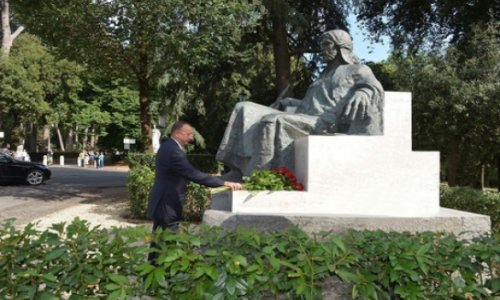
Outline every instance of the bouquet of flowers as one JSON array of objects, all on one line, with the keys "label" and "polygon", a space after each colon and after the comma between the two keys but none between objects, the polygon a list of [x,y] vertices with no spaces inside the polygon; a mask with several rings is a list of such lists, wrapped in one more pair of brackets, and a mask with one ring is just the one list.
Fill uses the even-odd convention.
[{"label": "bouquet of flowers", "polygon": [[245,189],[252,191],[267,190],[295,190],[300,191],[304,190],[304,186],[296,180],[297,179],[293,173],[284,166],[279,168],[274,168],[270,170],[258,170],[254,171],[250,177],[243,177]]}]

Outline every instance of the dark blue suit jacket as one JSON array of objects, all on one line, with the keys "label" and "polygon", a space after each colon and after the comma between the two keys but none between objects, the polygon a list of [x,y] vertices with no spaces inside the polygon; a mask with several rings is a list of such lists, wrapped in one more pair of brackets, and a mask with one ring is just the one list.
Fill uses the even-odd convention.
[{"label": "dark blue suit jacket", "polygon": [[185,152],[181,149],[175,140],[169,137],[160,147],[157,153],[156,160],[156,170],[155,179],[148,205],[147,213],[154,220],[156,211],[168,214],[173,214],[168,219],[174,221],[178,221],[182,220],[182,212],[184,197],[186,191],[187,181],[192,181],[196,183],[211,187],[223,186],[224,182],[221,178],[211,176],[201,172],[191,165],[187,159]]}]

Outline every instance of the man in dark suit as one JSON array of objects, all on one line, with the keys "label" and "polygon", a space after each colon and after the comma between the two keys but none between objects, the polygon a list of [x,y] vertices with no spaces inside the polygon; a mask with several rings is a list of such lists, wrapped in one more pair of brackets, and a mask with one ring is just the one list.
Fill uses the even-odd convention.
[{"label": "man in dark suit", "polygon": [[[148,215],[153,219],[153,231],[159,227],[163,229],[177,230],[178,222],[182,221],[182,217],[183,203],[186,190],[187,182],[192,181],[196,183],[211,187],[227,186],[234,190],[240,190],[242,187],[240,183],[225,181],[221,178],[208,175],[198,170],[193,166],[188,161],[183,147],[193,140],[193,129],[190,124],[184,121],[178,121],[173,126],[171,132],[171,137],[164,142],[160,147],[156,156],[156,170],[155,179],[148,205],[147,211]],[[149,256],[150,261],[155,260],[155,254],[153,251]],[[156,247],[153,243],[151,247]]]}]

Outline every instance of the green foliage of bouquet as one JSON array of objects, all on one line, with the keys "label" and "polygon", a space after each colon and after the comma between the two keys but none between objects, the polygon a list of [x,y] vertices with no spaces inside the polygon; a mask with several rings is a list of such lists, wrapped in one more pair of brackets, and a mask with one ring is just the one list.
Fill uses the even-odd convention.
[{"label": "green foliage of bouquet", "polygon": [[285,167],[279,168],[274,168],[270,170],[258,170],[254,171],[250,177],[244,177],[244,183],[245,189],[250,190],[256,191],[263,190],[296,190],[300,191],[304,190],[304,186],[296,180],[297,179],[293,173]]}]

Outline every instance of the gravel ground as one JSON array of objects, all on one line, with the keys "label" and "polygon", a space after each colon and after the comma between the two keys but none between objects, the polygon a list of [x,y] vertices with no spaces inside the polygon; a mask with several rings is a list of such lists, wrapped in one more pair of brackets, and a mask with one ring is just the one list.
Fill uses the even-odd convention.
[{"label": "gravel ground", "polygon": [[98,226],[98,225],[103,228],[120,227],[144,225],[151,226],[151,222],[131,219],[127,216],[129,214],[128,203],[126,199],[126,195],[120,194],[109,195],[109,196],[106,200],[92,201],[94,200],[85,201],[76,205],[50,214],[41,218],[35,220],[31,223],[37,223],[36,228],[42,230],[49,228],[52,224],[64,222],[68,224],[77,217],[88,222],[91,227]]}]

